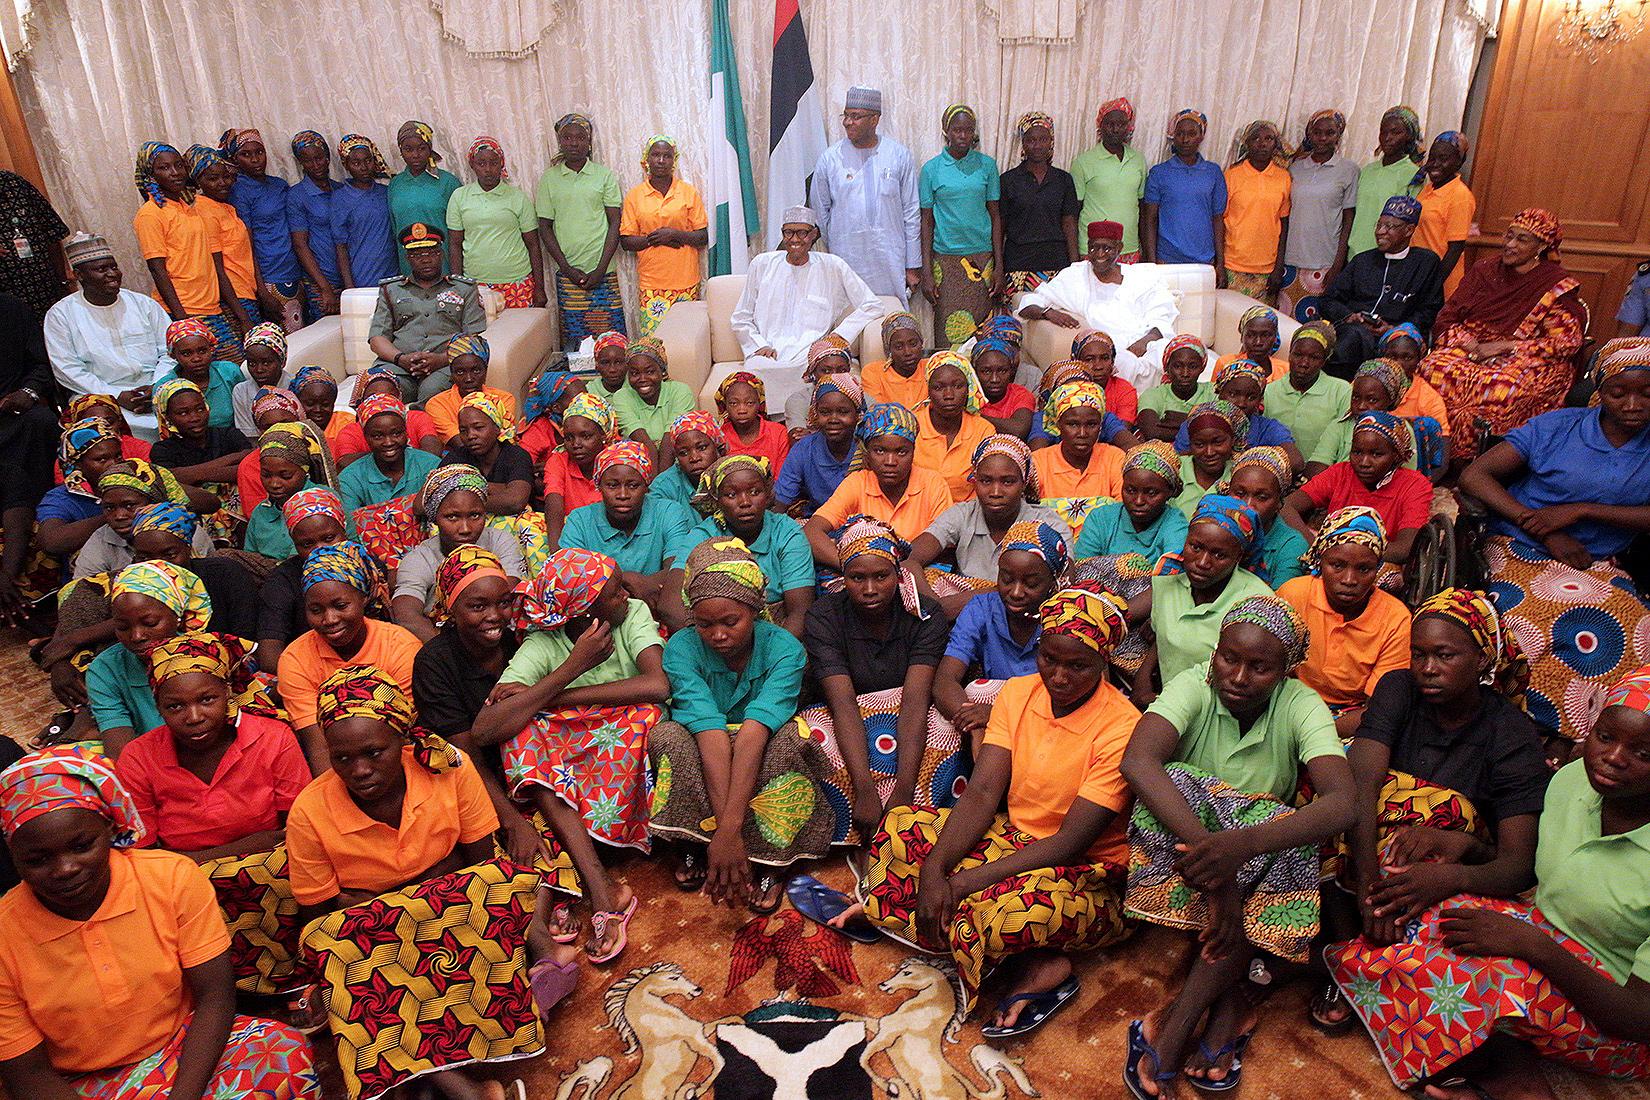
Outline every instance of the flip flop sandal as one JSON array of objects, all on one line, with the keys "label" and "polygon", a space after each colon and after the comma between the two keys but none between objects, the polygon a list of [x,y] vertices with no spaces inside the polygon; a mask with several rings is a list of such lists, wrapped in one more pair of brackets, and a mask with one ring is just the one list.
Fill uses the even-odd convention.
[{"label": "flip flop sandal", "polygon": [[564,902],[556,905],[552,911],[551,920],[554,925],[563,928],[563,932],[551,933],[551,939],[558,944],[572,944],[578,940],[581,930],[580,924],[573,916],[570,906]]},{"label": "flip flop sandal", "polygon": [[1254,1035],[1251,1031],[1236,1036],[1217,1051],[1212,1051],[1199,1040],[1199,1051],[1211,1068],[1218,1068],[1215,1063],[1229,1054],[1231,1058],[1225,1077],[1218,1081],[1186,1075],[1187,1082],[1200,1091],[1211,1093],[1221,1093],[1238,1088],[1242,1073],[1242,1056]]},{"label": "flip flop sandal", "polygon": [[29,741],[29,747],[33,749],[42,749],[62,744],[67,738],[68,731],[72,728],[77,716],[77,710],[66,709],[55,714],[49,723],[38,731]]},{"label": "flip flop sandal", "polygon": [[550,959],[542,959],[529,970],[528,976],[531,992],[540,1017],[547,1022],[548,1015],[553,1008],[572,993],[577,983],[578,973],[577,963],[572,961],[560,963]]},{"label": "flip flop sandal", "polygon": [[1181,1076],[1177,1070],[1163,1071],[1158,1053],[1144,1037],[1143,1021],[1137,1019],[1130,1022],[1128,1038],[1128,1050],[1123,1078],[1128,1094],[1136,1100],[1158,1100],[1143,1090],[1140,1084],[1138,1070],[1142,1059],[1150,1059],[1152,1080],[1160,1085]]},{"label": "flip flop sandal", "polygon": [[327,1014],[321,1003],[319,985],[311,985],[289,996],[286,1006],[289,1025],[305,1035],[315,1034],[328,1026]]},{"label": "flip flop sandal", "polygon": [[592,914],[591,923],[592,944],[605,941],[608,925],[616,921],[619,928],[618,938],[606,952],[598,956],[587,953],[590,962],[594,964],[604,964],[618,957],[625,949],[628,944],[628,925],[638,906],[640,896],[633,894],[631,901],[623,911],[598,911]]},{"label": "flip flop sandal", "polygon": [[858,943],[867,944],[876,942],[882,937],[875,927],[862,915],[851,919],[842,926],[835,926],[828,923],[856,903],[845,894],[829,887],[810,875],[803,874],[792,879],[786,889],[786,894],[794,908],[810,920],[832,932],[838,933]]},{"label": "flip flop sandal", "polygon": [[[751,893],[747,900],[747,908],[750,912],[763,916],[770,915],[776,911],[784,897],[784,891],[779,888],[784,885],[784,881],[774,870],[765,870],[751,882]],[[771,902],[759,901],[772,895]]]},{"label": "flip flop sandal", "polygon": [[[1322,1034],[1333,1037],[1345,1034],[1356,1026],[1357,1021],[1350,1004],[1345,999],[1338,986],[1331,981],[1326,983],[1308,1006],[1309,1023]],[[1330,1010],[1338,1005],[1345,1009],[1345,1014],[1339,1021],[1326,1018]]]},{"label": "flip flop sandal", "polygon": [[701,852],[688,846],[679,849],[673,878],[678,889],[685,893],[693,893],[701,890],[707,877],[708,870]]},{"label": "flip flop sandal", "polygon": [[1014,1025],[1007,1027],[988,1025],[981,1029],[982,1037],[989,1040],[1011,1039],[1025,1035],[1038,1028],[1078,993],[1080,986],[1075,976],[1071,976],[1052,990],[1035,993],[1022,993],[1000,999],[996,1010],[999,1015],[1017,1003],[1024,1001],[1025,1005]]}]

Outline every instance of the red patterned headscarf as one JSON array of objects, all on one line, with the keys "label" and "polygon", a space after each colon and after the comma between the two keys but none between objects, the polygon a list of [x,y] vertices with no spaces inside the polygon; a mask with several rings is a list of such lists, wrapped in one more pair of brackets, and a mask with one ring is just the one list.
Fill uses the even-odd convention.
[{"label": "red patterned headscarf", "polygon": [[1116,595],[1098,588],[1072,586],[1057,591],[1043,605],[1040,612],[1041,628],[1044,637],[1057,636],[1072,636],[1102,656],[1108,655],[1128,634],[1127,605]]},{"label": "red patterned headscarf", "polygon": [[516,626],[523,630],[551,631],[562,628],[571,620],[587,613],[618,569],[617,562],[605,555],[584,549],[559,549],[550,554],[540,574],[529,582],[522,593]]},{"label": "red patterned headscarf", "polygon": [[491,577],[510,580],[499,558],[492,552],[476,545],[462,544],[449,553],[436,572],[435,584],[443,603],[450,606],[467,587],[478,580]]},{"label": "red patterned headscarf", "polygon": [[444,740],[418,726],[413,703],[400,685],[377,667],[345,664],[334,672],[319,687],[317,697],[317,719],[323,730],[336,723],[353,718],[367,718],[384,724],[412,744],[416,761],[429,771],[440,774],[463,766],[463,755]]},{"label": "red patterned headscarf", "polygon": [[506,181],[510,179],[507,163],[502,146],[496,138],[486,135],[480,135],[473,141],[468,151],[467,158],[472,163],[477,153],[485,149],[490,149],[498,155],[501,161],[501,179]]},{"label": "red patterned headscarf", "polygon": [[598,482],[605,472],[616,467],[627,466],[636,470],[645,482],[651,482],[654,469],[654,461],[651,447],[634,440],[624,440],[606,445],[594,462],[592,478]]},{"label": "red patterned headscarf", "polygon": [[308,518],[319,515],[329,516],[343,528],[346,524],[346,518],[340,498],[336,492],[327,487],[313,487],[295,492],[282,507],[283,518],[289,531]]},{"label": "red patterned headscarf", "polygon": [[112,763],[106,757],[80,745],[64,745],[28,754],[0,774],[0,832],[9,840],[25,823],[60,809],[76,808],[88,810],[109,820],[113,828],[112,845],[117,848],[132,847],[145,831],[133,800],[116,777]]}]

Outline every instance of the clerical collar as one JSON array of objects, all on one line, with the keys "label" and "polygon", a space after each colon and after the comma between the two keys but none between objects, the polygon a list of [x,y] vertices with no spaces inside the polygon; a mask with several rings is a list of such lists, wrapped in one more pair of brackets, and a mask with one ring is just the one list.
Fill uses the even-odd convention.
[{"label": "clerical collar", "polygon": [[1410,251],[1410,246],[1406,245],[1401,251],[1394,253],[1383,253],[1385,259],[1392,261],[1401,260],[1407,257]]}]

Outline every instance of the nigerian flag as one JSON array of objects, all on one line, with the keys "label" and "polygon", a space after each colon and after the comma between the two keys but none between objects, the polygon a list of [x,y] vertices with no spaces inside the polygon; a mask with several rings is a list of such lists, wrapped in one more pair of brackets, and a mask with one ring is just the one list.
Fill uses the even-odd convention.
[{"label": "nigerian flag", "polygon": [[706,185],[710,198],[709,275],[742,273],[746,270],[749,256],[749,234],[756,230],[758,216],[746,127],[726,0],[713,0],[710,60],[710,175]]}]

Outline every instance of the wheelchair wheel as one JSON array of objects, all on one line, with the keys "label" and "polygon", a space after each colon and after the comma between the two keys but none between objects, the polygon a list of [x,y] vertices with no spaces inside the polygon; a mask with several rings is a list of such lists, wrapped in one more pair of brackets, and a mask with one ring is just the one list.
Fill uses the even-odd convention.
[{"label": "wheelchair wheel", "polygon": [[1455,584],[1458,563],[1455,527],[1449,515],[1439,514],[1431,517],[1418,534],[1411,561],[1410,578],[1405,600],[1412,608],[1444,589]]}]

